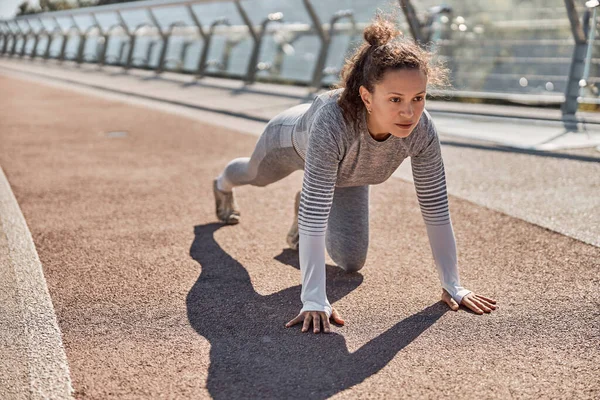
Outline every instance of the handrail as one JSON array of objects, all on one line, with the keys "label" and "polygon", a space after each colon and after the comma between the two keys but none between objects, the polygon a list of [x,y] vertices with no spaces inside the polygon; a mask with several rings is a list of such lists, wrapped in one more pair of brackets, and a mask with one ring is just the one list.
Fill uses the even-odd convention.
[{"label": "handrail", "polygon": [[[67,10],[39,13],[33,16],[43,18],[62,17],[74,15],[85,15],[95,13],[100,13],[124,11],[130,11],[138,9],[157,8],[165,8],[179,6],[184,6],[196,4],[204,4],[212,2],[218,2],[218,0],[161,0],[150,0],[146,1],[142,1],[122,3],[80,8]],[[15,21],[27,19],[33,17],[30,15],[23,15],[12,19],[0,20],[0,22],[9,21]]]},{"label": "handrail", "polygon": [[[345,34],[352,35],[366,26],[368,22],[358,22],[351,10],[340,10],[329,16],[318,16],[309,0],[302,0],[309,17],[309,22],[289,22],[275,26],[270,22],[283,22],[283,14],[274,10],[267,15],[258,15],[253,22],[246,11],[249,1],[232,0],[222,3],[234,7],[243,22],[233,25],[225,16],[202,22],[202,5],[210,0],[148,0],[22,16],[8,20],[0,20],[0,55],[30,55],[32,59],[38,56],[40,37],[48,36],[44,59],[50,58],[50,49],[59,32],[63,39],[60,53],[55,57],[62,62],[75,47],[77,64],[90,61],[103,65],[108,57],[114,57],[112,49],[107,49],[112,41],[119,40],[117,63],[126,70],[132,67],[138,36],[154,37],[145,50],[144,68],[154,68],[158,75],[167,68],[174,69],[186,64],[186,56],[198,54],[197,67],[191,71],[198,78],[205,76],[209,66],[218,65],[219,71],[210,70],[210,75],[242,78],[248,85],[256,82],[258,71],[270,71],[268,79],[282,81],[282,66],[287,57],[294,54],[293,44],[300,38],[317,37],[319,41],[313,55],[308,51],[305,55],[312,65],[312,70],[307,78],[297,78],[297,82],[321,88],[325,76],[339,72],[338,65],[326,66],[332,48],[334,35]],[[535,75],[517,70],[499,71],[497,65],[491,66],[484,79],[513,79],[519,73],[536,83],[528,86],[545,85],[551,87],[558,82],[562,91],[566,79],[571,87],[564,93],[572,113],[577,107],[578,76],[582,75],[587,47],[591,46],[577,13],[580,8],[573,0],[564,0],[568,18],[557,16],[556,12],[544,14],[541,19],[494,20],[489,23],[489,29],[497,29],[503,32],[509,29],[565,29],[570,23],[572,39],[543,39],[558,47],[556,57],[517,57],[513,63],[536,62],[542,69]],[[452,9],[447,6],[437,6],[426,9],[414,8],[412,0],[397,0],[403,8],[405,19],[400,26],[402,30],[411,32],[414,39],[425,47],[432,38],[436,46],[446,50],[438,57],[453,62],[461,62],[465,57],[452,52],[459,49],[455,46],[472,42],[476,51],[482,44],[455,29],[453,33],[448,22]],[[228,64],[234,55],[233,48],[241,43],[247,44],[248,38],[253,42],[244,73],[232,72]],[[161,26],[156,10],[162,10],[169,7],[186,8],[192,23],[179,21],[166,27]],[[121,13],[134,10],[147,10],[151,23],[143,23],[134,28],[129,26]],[[566,60],[563,46],[572,46],[575,40],[575,48],[568,77],[546,67],[550,62],[557,63],[557,68],[564,67]],[[276,48],[273,60],[259,60],[266,35],[275,35]],[[92,29],[97,29],[99,33],[96,45],[96,58],[88,60],[84,53],[87,39],[91,39]],[[511,62],[510,58],[497,56],[492,52],[478,50],[482,56],[467,62]],[[225,38],[220,60],[208,60],[216,34]],[[118,22],[105,30],[96,16],[107,13],[115,14]],[[182,36],[182,46],[172,58],[167,58],[176,27],[178,36]],[[527,38],[497,40],[489,38],[497,45],[509,45],[529,46]],[[82,32],[83,24],[76,23],[75,16],[90,15],[94,23]],[[57,17],[69,17],[73,25],[66,30],[58,23]],[[153,51],[162,42],[158,63],[154,65]],[[472,72],[452,68],[455,77],[462,77]],[[51,28],[45,23],[48,18],[58,26]],[[199,40],[203,42],[200,54],[196,53]],[[78,46],[71,41],[75,35],[79,38]],[[40,26],[30,23],[33,19],[39,20]],[[594,83],[598,79],[592,77],[586,80]],[[594,59],[587,66],[596,64],[598,60]],[[28,51],[34,38],[31,55]],[[483,82],[479,79],[477,85],[482,88]],[[449,34],[442,37],[435,32]],[[129,53],[124,58],[127,45]]]}]

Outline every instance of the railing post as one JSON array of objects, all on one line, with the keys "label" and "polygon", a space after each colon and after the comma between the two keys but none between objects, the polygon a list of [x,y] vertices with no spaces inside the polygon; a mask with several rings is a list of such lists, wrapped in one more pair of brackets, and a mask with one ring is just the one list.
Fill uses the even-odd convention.
[{"label": "railing post", "polygon": [[47,35],[47,31],[42,22],[41,18],[37,18],[41,26],[41,29],[36,33],[34,33],[35,41],[34,39],[34,44],[30,58],[33,59],[37,56],[37,48],[39,43],[39,39],[42,32],[46,33]]},{"label": "railing post", "polygon": [[2,49],[2,54],[6,54],[6,52],[8,48],[8,42],[9,38],[12,34],[12,30],[9,25],[8,22],[3,23],[5,24],[6,31],[4,35],[4,39]]},{"label": "railing post", "polygon": [[271,71],[272,76],[280,76],[281,74],[282,65],[284,60],[285,55],[289,53],[285,50],[286,46],[291,46],[297,40],[302,36],[295,34],[292,37],[282,43],[279,43],[277,47],[277,51],[274,58],[270,71]]},{"label": "railing post", "polygon": [[198,30],[198,32],[203,41],[203,48],[202,55],[197,66],[196,77],[201,77],[204,72],[204,66],[205,60],[203,60],[203,55],[204,57],[205,50],[209,45],[207,36],[204,31],[201,23],[194,12],[192,6],[188,3],[187,8],[188,12]]},{"label": "railing post", "polygon": [[586,53],[587,41],[573,0],[565,0],[565,4],[571,27],[572,34],[575,42],[573,54],[569,72],[567,84],[565,92],[565,102],[562,104],[561,109],[564,121],[574,120],[578,107],[578,99],[580,88],[580,81],[583,75],[584,63]]},{"label": "railing post", "polygon": [[153,52],[153,50],[157,43],[156,41],[151,41],[148,45],[146,56],[146,67],[148,67],[149,68],[151,56]]},{"label": "railing post", "polygon": [[2,47],[0,47],[0,54],[2,54],[2,50],[6,41],[6,35],[5,28],[1,28],[3,29],[0,29],[0,36],[2,39]]},{"label": "railing post", "polygon": [[422,23],[419,19],[413,6],[411,0],[399,0],[400,5],[403,12],[408,23],[411,34],[416,43],[423,47],[428,43],[432,36],[432,25],[437,14],[450,13],[452,12],[452,8],[447,5],[435,6],[428,9],[427,14],[427,19],[425,23]]},{"label": "railing post", "polygon": [[228,25],[229,21],[225,18],[219,18],[212,23],[209,29],[209,33],[207,34],[199,63],[198,68],[197,75],[195,76],[200,77],[204,76],[208,58],[211,43],[215,28],[220,24],[224,24]]},{"label": "railing post", "polygon": [[53,19],[56,26],[50,32],[49,30],[48,42],[46,46],[46,49],[43,56],[44,60],[48,59],[50,55],[50,49],[52,44],[54,40],[54,35],[57,29],[62,33],[62,29],[58,23],[57,19],[54,17]]},{"label": "railing post", "polygon": [[235,0],[234,3],[237,9],[248,28],[251,37],[254,43],[253,51],[251,54],[250,60],[248,64],[246,78],[246,83],[253,83],[256,71],[256,66],[258,55],[256,55],[259,44],[259,38],[253,26],[251,21],[248,16],[241,4],[239,0]]},{"label": "railing post", "polygon": [[595,2],[588,2],[588,4],[594,4],[592,14],[592,23],[587,32],[587,44],[586,55],[583,74],[582,80],[580,81],[581,91],[581,95],[583,96],[584,87],[588,86],[588,82],[593,52],[593,46],[595,39],[597,20],[597,11],[600,4],[598,0],[593,1]]},{"label": "railing post", "polygon": [[6,33],[5,38],[2,49],[2,55],[6,54],[9,50],[8,44],[10,39],[13,37],[13,31],[8,22],[5,22]]},{"label": "railing post", "polygon": [[87,39],[87,29],[85,32],[80,30],[82,29],[77,25],[75,18],[72,14],[71,17],[74,27],[75,25],[80,35],[79,38],[78,49],[76,55],[76,61],[79,66],[82,63],[83,59],[83,55],[84,49]]},{"label": "railing post", "polygon": [[23,58],[25,54],[27,42],[28,42],[29,36],[33,30],[33,29],[28,19],[25,20],[25,21],[28,26],[28,30],[24,35],[23,40],[23,44],[19,55],[21,59],[22,58]]},{"label": "railing post", "polygon": [[425,39],[423,34],[422,25],[417,16],[414,8],[410,0],[399,0],[401,8],[404,14],[409,25],[409,28],[413,37],[415,41],[421,45],[425,44]]},{"label": "railing post", "polygon": [[[151,27],[152,25],[146,23],[142,23],[137,25],[131,33],[131,43],[128,55],[128,60],[125,69],[128,70],[131,66],[133,61],[133,57],[135,46],[137,39],[137,32],[141,29],[147,27]],[[148,46],[147,52],[146,63],[146,67],[148,67],[150,59],[150,56],[154,47],[156,43],[155,41],[151,41]]]},{"label": "railing post", "polygon": [[104,64],[106,51],[108,44],[108,31],[105,32],[102,28],[102,27],[94,13],[91,14],[95,25],[97,26],[100,36],[103,38],[102,49],[101,51],[97,51],[97,62],[98,66],[103,66]]},{"label": "railing post", "polygon": [[[163,69],[167,61],[166,57],[166,53],[167,53],[170,41],[173,31],[176,27],[184,27],[188,26],[183,22],[180,21],[171,23],[168,29],[165,33],[166,37],[163,47],[164,52],[161,53],[161,56],[165,58],[163,62]],[[184,43],[184,47],[183,52],[179,61],[181,63],[183,63],[185,56],[185,48],[187,43]]]},{"label": "railing post", "polygon": [[[87,40],[89,34],[92,29],[98,29],[102,35],[102,29],[97,25],[93,25],[89,27],[84,31],[80,31],[82,30],[77,26],[77,27],[80,32],[80,38],[77,55],[77,64],[80,65],[84,62],[84,55],[85,47]],[[75,18],[71,16],[75,25],[76,25]]]},{"label": "railing post", "polygon": [[126,62],[125,61],[124,69],[126,70],[130,69],[133,57],[134,49],[136,43],[136,39],[135,32],[132,32],[129,28],[120,11],[117,11],[117,15],[126,32],[129,37],[129,49]]},{"label": "railing post", "polygon": [[235,0],[235,4],[239,12],[247,26],[254,42],[253,48],[248,65],[245,83],[250,84],[254,83],[256,76],[258,60],[263,39],[268,23],[274,21],[281,21],[283,17],[283,14],[279,12],[275,13],[270,13],[265,20],[261,23],[261,29],[259,33],[257,33],[253,26],[251,21],[242,6],[239,0]]},{"label": "railing post", "polygon": [[14,35],[14,37],[10,54],[11,57],[14,56],[14,55],[16,51],[16,46],[18,41],[17,37],[22,35],[23,33],[22,29],[20,27],[17,22],[17,24],[16,25],[19,32]]},{"label": "railing post", "polygon": [[[163,41],[163,43],[159,59],[159,62],[156,69],[156,73],[159,74],[163,72],[168,43],[169,35],[164,32],[160,26],[158,21],[151,8],[147,8],[148,12],[151,19],[153,23],[156,27]],[[149,57],[148,60],[149,63]]]},{"label": "railing post", "polygon": [[180,66],[177,71],[183,71],[185,68],[185,62],[188,48],[194,43],[190,41],[184,41],[181,48],[180,53]]},{"label": "railing post", "polygon": [[[321,85],[322,79],[324,74],[326,57],[327,57],[328,49],[331,43],[331,39],[334,33],[334,29],[336,22],[343,18],[350,18],[353,28],[353,34],[356,30],[356,23],[354,19],[354,14],[352,10],[342,10],[335,13],[333,17],[331,18],[330,23],[328,35],[328,40],[326,44],[327,49],[324,54],[323,61],[323,65],[321,65],[320,71],[321,71],[316,82],[314,82],[314,87],[318,89]],[[349,36],[352,37],[352,35]]]},{"label": "railing post", "polygon": [[310,0],[304,0],[304,4],[307,11],[313,22],[313,25],[321,41],[321,46],[318,57],[315,64],[311,81],[311,87],[315,89],[320,89],[323,77],[328,53],[336,22],[343,18],[350,18],[354,27],[356,24],[353,16],[354,14],[352,10],[341,10],[335,13],[330,20],[329,31],[325,31],[322,26],[321,22],[312,5]]},{"label": "railing post", "polygon": [[268,14],[267,18],[261,23],[261,29],[259,33],[259,38],[258,42],[255,47],[253,54],[255,58],[254,62],[254,66],[251,74],[252,80],[247,83],[254,83],[258,66],[258,61],[262,44],[267,28],[268,23],[273,22],[281,22],[283,19],[283,15],[280,11],[276,13],[272,13]]},{"label": "railing post", "polygon": [[229,25],[228,19],[224,17],[221,17],[213,21],[210,26],[208,33],[204,32],[202,25],[193,10],[191,6],[192,5],[188,5],[188,11],[191,17],[198,29],[199,33],[203,40],[203,47],[200,59],[199,59],[197,68],[196,73],[196,79],[201,78],[204,76],[207,65],[207,61],[211,43],[213,34],[216,27],[221,24]]},{"label": "railing post", "polygon": [[317,33],[321,41],[321,45],[318,58],[317,59],[313,70],[313,74],[311,82],[311,86],[317,88],[320,84],[323,74],[323,70],[326,60],[330,39],[329,35],[323,28],[321,22],[310,1],[311,0],[303,0],[306,9],[313,23],[313,26]]},{"label": "railing post", "polygon": [[429,43],[430,41],[435,40],[434,35],[433,26],[437,18],[442,14],[446,14],[451,15],[453,10],[450,6],[446,5],[441,5],[430,7],[427,11],[427,17],[425,23],[421,25],[421,34],[425,43]]},{"label": "railing post", "polygon": [[[231,51],[243,40],[239,39],[233,39],[227,38],[226,43],[225,41],[221,65],[221,70],[226,72],[229,67]],[[211,63],[207,60],[207,64]]]},{"label": "railing post", "polygon": [[[101,50],[98,54],[98,64],[100,67],[105,65],[106,59],[106,54],[109,44],[110,40],[112,36],[111,33],[115,27],[120,27],[127,34],[127,29],[120,23],[116,23],[118,24],[113,25],[106,30],[103,34],[103,38],[104,42]],[[117,60],[121,62],[125,42],[122,42],[119,50],[119,54]]]},{"label": "railing post", "polygon": [[124,53],[125,49],[125,47],[128,43],[124,41],[123,40],[120,44],[117,59],[117,64],[121,64],[121,63],[125,64],[125,62],[123,60]]},{"label": "railing post", "polygon": [[70,38],[70,32],[74,27],[77,31],[79,35],[81,35],[81,31],[76,25],[70,27],[67,31],[63,31],[63,40],[61,46],[61,51],[59,57],[59,61],[61,62],[65,60],[66,54],[66,48]]}]

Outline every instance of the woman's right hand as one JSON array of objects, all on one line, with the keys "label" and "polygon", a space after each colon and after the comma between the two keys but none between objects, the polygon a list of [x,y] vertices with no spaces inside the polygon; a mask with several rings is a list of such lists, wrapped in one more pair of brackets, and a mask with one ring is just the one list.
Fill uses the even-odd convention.
[{"label": "woman's right hand", "polygon": [[309,331],[312,322],[314,333],[320,333],[321,322],[323,326],[323,332],[330,333],[330,326],[329,319],[332,319],[336,323],[340,325],[344,325],[344,321],[339,314],[336,309],[332,307],[332,313],[330,318],[327,318],[327,314],[325,312],[317,311],[306,311],[302,312],[296,317],[287,323],[284,327],[291,327],[303,321],[302,333]]}]

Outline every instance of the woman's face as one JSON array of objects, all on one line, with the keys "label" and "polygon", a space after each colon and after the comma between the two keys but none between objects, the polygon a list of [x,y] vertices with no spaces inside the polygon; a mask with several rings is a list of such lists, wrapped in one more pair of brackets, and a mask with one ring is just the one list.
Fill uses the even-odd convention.
[{"label": "woman's face", "polygon": [[409,136],[422,115],[425,105],[427,77],[420,69],[389,70],[385,72],[382,80],[376,84],[372,93],[363,86],[360,87],[360,95],[367,108],[372,112],[366,116],[370,133],[376,138],[384,138],[390,134],[403,138]]}]

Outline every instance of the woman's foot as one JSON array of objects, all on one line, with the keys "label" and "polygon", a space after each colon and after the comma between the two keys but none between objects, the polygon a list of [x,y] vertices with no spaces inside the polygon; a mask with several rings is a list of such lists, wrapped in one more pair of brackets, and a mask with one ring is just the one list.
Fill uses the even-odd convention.
[{"label": "woman's foot", "polygon": [[240,213],[239,208],[235,199],[233,192],[224,192],[219,190],[217,186],[217,178],[213,182],[213,191],[215,199],[216,210],[216,214],[219,220],[227,224],[231,224],[231,225],[239,223],[240,217]]},{"label": "woman's foot", "polygon": [[298,218],[300,199],[301,192],[298,191],[295,198],[295,214],[293,223],[287,235],[286,240],[288,244],[290,249],[294,250],[298,250],[299,242],[298,222]]}]

